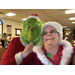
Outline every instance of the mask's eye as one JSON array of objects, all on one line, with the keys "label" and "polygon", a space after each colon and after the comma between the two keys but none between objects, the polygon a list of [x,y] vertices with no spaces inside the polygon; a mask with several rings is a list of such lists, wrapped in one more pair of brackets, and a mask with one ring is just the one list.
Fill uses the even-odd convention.
[{"label": "mask's eye", "polygon": [[30,26],[25,27],[28,29],[30,29]]},{"label": "mask's eye", "polygon": [[34,30],[37,30],[39,28],[35,27],[34,26]]}]

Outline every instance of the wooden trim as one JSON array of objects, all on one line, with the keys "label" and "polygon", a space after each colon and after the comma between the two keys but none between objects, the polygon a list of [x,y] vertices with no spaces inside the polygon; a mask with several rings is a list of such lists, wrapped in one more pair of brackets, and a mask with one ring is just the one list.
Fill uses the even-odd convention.
[{"label": "wooden trim", "polygon": [[3,33],[3,23],[1,19],[0,20],[2,23],[2,35]]},{"label": "wooden trim", "polygon": [[2,47],[1,49],[0,47],[0,60],[2,58],[5,51],[6,50]]}]

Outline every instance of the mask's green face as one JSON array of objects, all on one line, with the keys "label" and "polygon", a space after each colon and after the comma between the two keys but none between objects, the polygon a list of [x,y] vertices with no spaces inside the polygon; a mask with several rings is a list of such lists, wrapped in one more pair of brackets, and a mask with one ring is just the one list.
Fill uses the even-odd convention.
[{"label": "mask's green face", "polygon": [[24,34],[27,39],[31,42],[36,39],[38,38],[39,34],[39,27],[37,23],[36,25],[37,20],[33,18],[31,18],[26,21],[28,22],[27,25],[26,24],[25,29]]},{"label": "mask's green face", "polygon": [[39,43],[40,39],[40,35],[42,24],[43,24],[42,21],[38,20],[34,18],[30,18],[26,20],[22,23],[23,26],[21,34],[21,37],[22,43],[26,44],[30,44],[28,43],[33,42],[34,44],[35,45]]}]

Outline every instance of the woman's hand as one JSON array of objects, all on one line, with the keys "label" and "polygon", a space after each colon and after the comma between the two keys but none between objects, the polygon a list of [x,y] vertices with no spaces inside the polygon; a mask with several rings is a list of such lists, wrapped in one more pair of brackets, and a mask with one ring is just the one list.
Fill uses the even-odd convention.
[{"label": "woman's hand", "polygon": [[27,46],[26,47],[21,54],[22,59],[23,59],[30,53],[31,53],[34,45],[35,44],[31,43]]}]

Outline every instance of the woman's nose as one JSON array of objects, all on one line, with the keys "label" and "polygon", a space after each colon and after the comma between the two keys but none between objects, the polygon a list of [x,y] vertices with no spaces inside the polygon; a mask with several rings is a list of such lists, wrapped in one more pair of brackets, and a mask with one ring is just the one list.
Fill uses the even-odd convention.
[{"label": "woman's nose", "polygon": [[50,36],[50,32],[48,32],[47,35]]}]

